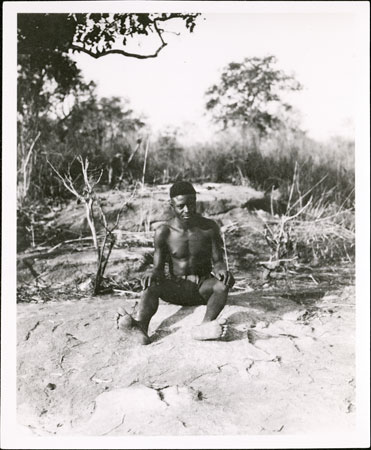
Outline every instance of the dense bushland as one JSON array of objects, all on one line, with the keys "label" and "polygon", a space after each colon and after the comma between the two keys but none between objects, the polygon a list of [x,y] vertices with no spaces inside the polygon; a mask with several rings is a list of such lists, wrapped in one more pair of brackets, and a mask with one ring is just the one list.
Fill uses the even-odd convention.
[{"label": "dense bushland", "polygon": [[334,202],[348,208],[353,206],[354,198],[354,142],[336,137],[326,143],[319,143],[309,138],[303,133],[299,131],[286,132],[282,130],[260,140],[258,145],[255,139],[250,142],[223,132],[211,142],[198,146],[182,147],[174,135],[166,141],[162,137],[155,143],[149,159],[147,178],[150,183],[168,182],[180,179],[203,182],[227,182],[237,184],[248,184],[253,187],[267,192],[273,188],[279,188],[283,199],[288,196],[296,165],[298,165],[298,175],[297,184],[302,195],[307,192],[315,198],[329,204]]},{"label": "dense bushland", "polygon": [[[297,130],[288,135],[283,131],[262,139],[259,144],[221,133],[213,142],[196,145],[184,145],[178,140],[175,132],[167,132],[150,138],[148,156],[146,163],[145,182],[150,184],[167,183],[182,179],[198,182],[226,182],[236,184],[246,184],[268,193],[273,188],[279,188],[283,202],[288,195],[296,164],[299,172],[297,183],[301,194],[308,192],[316,199],[350,208],[354,202],[354,143],[344,139],[334,138],[326,143],[316,142]],[[79,155],[89,158],[92,170],[104,170],[100,184],[103,189],[124,187],[142,180],[148,131],[141,120],[134,117],[123,120],[120,114],[108,123],[101,105],[116,104],[117,99],[102,99],[100,103],[90,104],[88,114],[81,110],[79,115],[72,114],[68,121],[48,130],[48,135],[40,137],[37,169],[32,173],[30,193],[33,198],[69,197],[47,164],[48,159],[63,173],[70,167],[73,177],[78,177],[79,167],[75,158]]]}]

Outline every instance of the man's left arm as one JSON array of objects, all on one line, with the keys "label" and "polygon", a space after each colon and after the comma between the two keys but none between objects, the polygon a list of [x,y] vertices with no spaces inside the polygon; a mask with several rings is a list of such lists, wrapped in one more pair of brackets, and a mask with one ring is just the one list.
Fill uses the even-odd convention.
[{"label": "man's left arm", "polygon": [[224,259],[224,246],[219,227],[215,222],[213,222],[212,239],[212,258],[214,273],[217,279],[230,288],[234,285],[235,281],[233,276],[231,272],[227,268],[226,262]]}]

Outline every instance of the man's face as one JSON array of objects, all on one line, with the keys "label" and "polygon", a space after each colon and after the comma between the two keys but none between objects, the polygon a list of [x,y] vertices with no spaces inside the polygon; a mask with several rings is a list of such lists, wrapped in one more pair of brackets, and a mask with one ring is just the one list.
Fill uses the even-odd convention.
[{"label": "man's face", "polygon": [[186,222],[190,220],[196,213],[196,197],[193,193],[189,195],[181,195],[171,198],[171,205],[173,209],[176,216],[182,221]]}]

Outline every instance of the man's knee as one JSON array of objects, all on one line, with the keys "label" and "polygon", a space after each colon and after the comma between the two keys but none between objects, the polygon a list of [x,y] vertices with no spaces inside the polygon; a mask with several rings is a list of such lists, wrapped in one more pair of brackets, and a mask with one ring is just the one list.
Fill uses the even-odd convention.
[{"label": "man's knee", "polygon": [[218,281],[214,284],[213,288],[213,292],[217,294],[227,294],[229,289],[225,284],[219,281]]},{"label": "man's knee", "polygon": [[159,284],[152,284],[143,291],[143,295],[147,297],[147,296],[153,298],[159,298],[161,294],[161,285]]}]

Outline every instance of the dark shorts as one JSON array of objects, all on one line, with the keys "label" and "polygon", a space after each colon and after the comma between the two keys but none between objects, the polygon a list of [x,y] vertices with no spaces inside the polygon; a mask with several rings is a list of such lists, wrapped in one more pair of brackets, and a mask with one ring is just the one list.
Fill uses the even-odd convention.
[{"label": "dark shorts", "polygon": [[207,299],[203,298],[200,292],[201,287],[205,281],[213,278],[212,274],[203,276],[193,275],[178,277],[172,276],[163,281],[160,286],[161,291],[160,298],[169,303],[185,306],[194,306],[207,304]]}]

